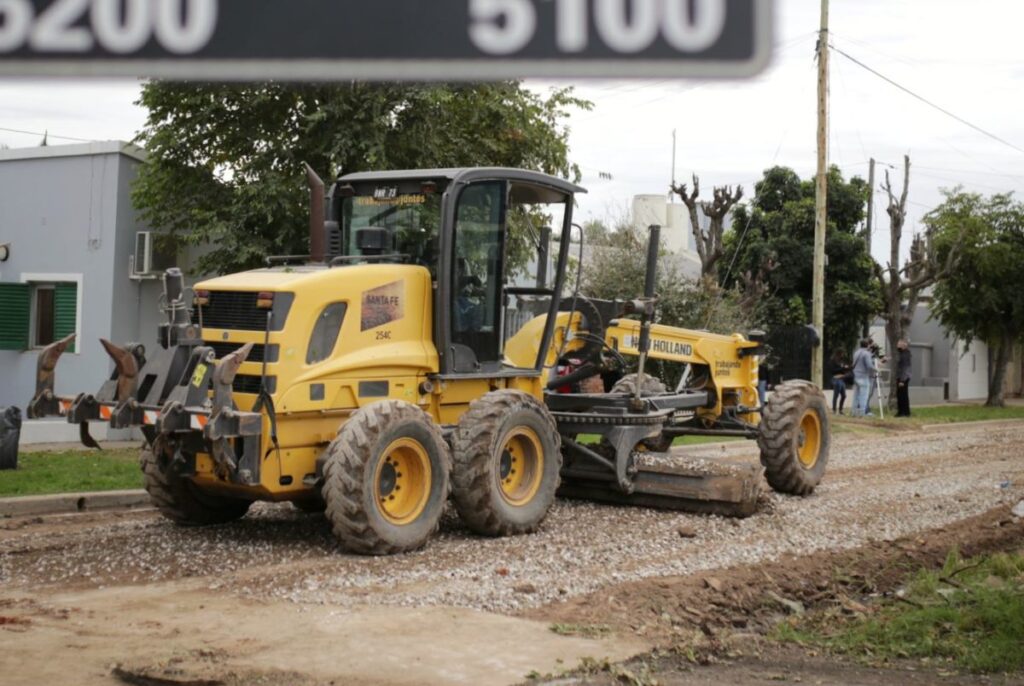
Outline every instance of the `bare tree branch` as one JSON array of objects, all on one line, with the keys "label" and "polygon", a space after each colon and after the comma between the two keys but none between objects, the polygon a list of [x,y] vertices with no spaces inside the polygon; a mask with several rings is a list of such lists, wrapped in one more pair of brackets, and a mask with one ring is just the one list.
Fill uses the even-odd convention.
[{"label": "bare tree branch", "polygon": [[[907,338],[907,330],[912,322],[917,307],[925,291],[955,265],[955,249],[943,264],[939,264],[930,235],[915,234],[911,246],[909,259],[900,267],[900,251],[904,226],[907,214],[906,207],[909,195],[910,161],[909,156],[904,156],[903,186],[898,197],[892,186],[888,170],[882,187],[888,198],[887,214],[890,218],[890,259],[885,268],[874,262],[874,271],[883,292],[884,308],[882,316],[885,321],[887,348],[891,356],[891,369],[895,379],[897,359],[894,353],[897,341]],[[890,386],[890,405],[895,403],[896,383]]]},{"label": "bare tree branch", "polygon": [[[725,221],[733,207],[743,198],[744,192],[742,186],[737,186],[735,192],[731,186],[713,188],[713,201],[698,202],[700,192],[699,177],[693,175],[693,192],[688,191],[686,184],[675,185],[670,189],[680,197],[689,210],[691,228],[702,267],[702,276],[711,276],[717,281],[717,264],[724,255],[723,240]],[[701,227],[697,208],[711,221],[706,230]]]}]

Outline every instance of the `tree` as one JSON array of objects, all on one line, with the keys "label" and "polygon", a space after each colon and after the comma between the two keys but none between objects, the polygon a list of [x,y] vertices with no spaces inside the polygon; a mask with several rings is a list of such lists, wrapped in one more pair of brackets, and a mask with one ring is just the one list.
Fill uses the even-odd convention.
[{"label": "tree", "polygon": [[932,311],[941,324],[961,341],[981,340],[988,344],[990,349],[987,406],[1004,406],[1002,390],[1005,374],[1013,347],[1024,332],[1024,242],[1024,206],[1007,193],[986,198],[957,189],[944,191],[945,201],[924,218],[934,237],[933,242],[939,261],[948,261],[955,255],[956,267],[941,275],[934,287]]},{"label": "tree", "polygon": [[308,194],[304,185],[303,161],[323,174],[384,169],[490,166],[523,167],[578,180],[580,170],[570,162],[565,118],[571,107],[589,108],[591,104],[575,97],[570,89],[554,89],[545,99],[513,82],[477,85],[402,85],[353,82],[339,85],[245,84],[146,83],[138,103],[148,109],[147,123],[136,139],[150,152],[132,192],[143,219],[186,243],[213,247],[200,261],[199,271],[223,273],[260,265],[267,255],[308,253]]},{"label": "tree", "polygon": [[[896,379],[898,358],[895,352],[898,341],[907,337],[906,333],[912,321],[922,293],[950,270],[956,257],[956,250],[949,250],[942,261],[938,260],[930,235],[914,235],[909,257],[904,266],[900,268],[900,251],[909,191],[910,161],[909,156],[905,156],[903,187],[898,199],[893,190],[888,171],[886,171],[883,187],[888,197],[887,213],[890,218],[890,258],[885,268],[874,262],[875,273],[882,293],[883,303],[882,316],[884,320],[892,379]],[[896,402],[896,383],[891,383],[888,404],[893,407]]]},{"label": "tree", "polygon": [[611,231],[604,222],[594,219],[586,221],[582,226],[582,233],[585,246],[603,246],[608,245],[610,238]]},{"label": "tree", "polygon": [[[671,191],[679,195],[688,210],[691,222],[691,227],[702,268],[701,275],[716,283],[718,279],[718,264],[724,254],[723,243],[724,226],[725,220],[732,209],[743,197],[744,190],[740,185],[733,191],[732,187],[714,187],[713,192],[713,202],[698,202],[700,191],[700,183],[698,175],[693,175],[693,191],[688,191],[686,184],[672,186]],[[710,221],[707,229],[702,227],[698,213],[698,208]]]},{"label": "tree", "polygon": [[[734,210],[732,230],[724,236],[725,259],[736,262],[724,284],[729,288],[740,287],[744,302],[761,308],[759,317],[766,326],[809,324],[811,319],[813,253],[815,218],[815,185],[813,180],[802,180],[792,169],[775,167],[765,171],[762,180],[755,185],[755,195],[750,205],[738,205]],[[863,218],[868,185],[858,176],[846,181],[837,167],[831,167],[828,177],[828,224],[824,343],[828,349],[853,347],[865,318],[877,313],[880,303],[877,284],[873,278],[872,261],[863,238],[856,231]]]},{"label": "tree", "polygon": [[[734,291],[723,292],[715,285],[709,286],[706,279],[694,280],[686,277],[666,249],[662,246],[656,284],[658,303],[657,315],[659,323],[691,329],[705,329],[728,334],[746,331],[754,324],[739,307],[738,296]],[[628,220],[609,234],[610,240],[606,246],[593,248],[583,268],[582,293],[587,296],[611,300],[626,300],[641,296],[645,279],[648,235],[647,231],[635,227]]]}]

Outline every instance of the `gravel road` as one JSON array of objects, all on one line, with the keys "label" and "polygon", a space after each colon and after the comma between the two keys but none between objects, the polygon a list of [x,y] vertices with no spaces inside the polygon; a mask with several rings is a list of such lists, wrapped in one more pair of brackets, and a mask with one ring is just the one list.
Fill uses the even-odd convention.
[{"label": "gravel road", "polygon": [[[925,431],[910,430],[884,436],[843,433],[835,435],[827,478],[814,495],[805,499],[768,495],[761,512],[746,521],[567,501],[558,502],[538,535],[507,539],[487,539],[470,535],[452,514],[446,514],[440,534],[424,551],[392,558],[365,558],[345,554],[335,544],[323,517],[296,512],[290,506],[258,504],[242,522],[201,530],[178,529],[150,512],[0,522],[0,588],[12,593],[49,593],[152,584],[179,579],[191,588],[266,600],[344,608],[359,606],[449,606],[512,613],[621,582],[771,560],[783,554],[847,548],[936,528],[1024,497],[1024,422],[952,426]],[[756,460],[756,446],[742,442],[687,451],[698,456],[728,455]]]}]

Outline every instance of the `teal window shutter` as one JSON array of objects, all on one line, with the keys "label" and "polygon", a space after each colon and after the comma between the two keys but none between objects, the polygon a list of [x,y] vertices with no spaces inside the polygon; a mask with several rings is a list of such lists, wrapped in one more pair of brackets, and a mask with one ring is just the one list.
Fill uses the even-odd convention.
[{"label": "teal window shutter", "polygon": [[20,351],[28,349],[29,345],[30,297],[30,285],[24,284],[0,283],[0,350],[11,350]]},{"label": "teal window shutter", "polygon": [[[76,332],[77,318],[77,283],[56,283],[54,289],[54,332],[55,340],[59,340],[71,334]],[[68,347],[68,352],[76,352],[76,342]]]}]

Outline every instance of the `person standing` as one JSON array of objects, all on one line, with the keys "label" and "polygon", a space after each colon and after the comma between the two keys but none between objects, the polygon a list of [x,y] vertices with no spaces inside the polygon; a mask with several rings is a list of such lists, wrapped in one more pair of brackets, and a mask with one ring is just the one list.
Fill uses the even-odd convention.
[{"label": "person standing", "polygon": [[832,379],[833,394],[832,399],[833,413],[842,415],[847,395],[846,388],[846,377],[850,373],[850,369],[846,362],[845,355],[841,349],[837,349],[833,354],[830,360],[831,366],[830,372]]},{"label": "person standing", "polygon": [[861,347],[853,354],[852,369],[856,388],[851,416],[872,416],[868,408],[869,392],[875,371],[873,356],[869,348],[871,341],[868,337],[861,340]]},{"label": "person standing", "polygon": [[897,344],[897,372],[896,376],[897,390],[897,417],[910,417],[909,385],[911,377],[912,358],[907,339],[900,339]]}]

